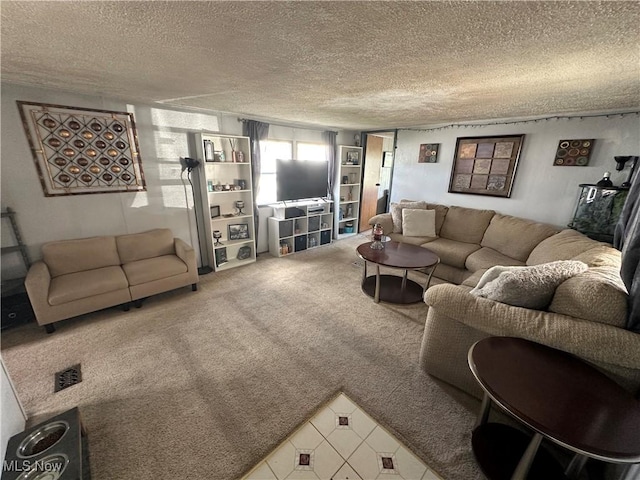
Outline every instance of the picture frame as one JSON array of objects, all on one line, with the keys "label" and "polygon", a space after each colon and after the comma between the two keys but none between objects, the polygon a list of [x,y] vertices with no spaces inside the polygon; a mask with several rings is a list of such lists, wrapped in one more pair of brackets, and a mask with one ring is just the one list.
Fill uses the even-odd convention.
[{"label": "picture frame", "polygon": [[133,113],[22,101],[17,102],[23,128],[29,144],[37,172],[45,197],[126,192],[140,192],[147,191],[138,142],[138,136]]},{"label": "picture frame", "polygon": [[215,206],[210,206],[210,218],[216,218],[221,216],[220,207],[219,205],[213,205]]},{"label": "picture frame", "polygon": [[393,152],[391,151],[385,151],[383,152],[382,163],[382,167],[384,168],[388,168],[392,167],[393,159]]},{"label": "picture frame", "polygon": [[228,224],[228,240],[242,240],[250,238],[249,233],[249,225],[246,223],[242,223],[238,224]]},{"label": "picture frame", "polygon": [[568,139],[559,141],[553,164],[555,166],[588,166],[590,156],[593,150],[594,143],[594,139]]},{"label": "picture frame", "polygon": [[358,165],[359,163],[360,152],[358,151],[347,151],[346,154],[346,164]]},{"label": "picture frame", "polygon": [[510,198],[515,175],[525,135],[513,135],[477,137],[461,137],[457,139],[452,168],[448,193],[462,193]]},{"label": "picture frame", "polygon": [[437,163],[438,159],[439,148],[440,144],[434,143],[428,144],[421,144],[419,151],[418,163]]},{"label": "picture frame", "polygon": [[226,247],[222,247],[220,248],[216,248],[215,251],[215,256],[216,266],[220,266],[223,265],[228,262],[227,253]]}]

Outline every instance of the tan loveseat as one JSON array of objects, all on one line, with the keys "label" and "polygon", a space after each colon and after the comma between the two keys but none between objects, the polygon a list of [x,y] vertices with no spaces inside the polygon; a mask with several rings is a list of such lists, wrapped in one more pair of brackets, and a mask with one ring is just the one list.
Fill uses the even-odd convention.
[{"label": "tan loveseat", "polygon": [[[441,283],[428,289],[424,299],[429,307],[420,355],[421,366],[428,373],[478,397],[482,394],[468,367],[466,354],[474,342],[489,336],[512,336],[524,338],[572,353],[595,365],[632,392],[640,392],[640,335],[625,329],[627,294],[619,275],[621,254],[609,245],[592,240],[577,232],[485,210],[427,204],[426,208],[436,210],[436,237],[408,237],[399,232],[393,233],[394,225],[390,214],[376,215],[369,224],[380,223],[393,240],[421,245],[440,255],[441,261],[434,274]],[[509,305],[477,296],[470,293],[486,270],[495,265],[530,266],[548,263],[557,260],[577,260],[588,264],[588,270],[561,283],[556,289],[551,302],[545,310],[535,310]]]},{"label": "tan loveseat", "polygon": [[127,310],[130,301],[139,302],[145,297],[191,284],[193,291],[197,289],[198,276],[194,250],[182,240],[174,237],[170,229],[156,229],[141,233],[117,236],[103,236],[46,243],[42,248],[42,260],[32,264],[24,283],[38,323],[46,327],[51,334],[54,322],[116,305],[124,304]]}]

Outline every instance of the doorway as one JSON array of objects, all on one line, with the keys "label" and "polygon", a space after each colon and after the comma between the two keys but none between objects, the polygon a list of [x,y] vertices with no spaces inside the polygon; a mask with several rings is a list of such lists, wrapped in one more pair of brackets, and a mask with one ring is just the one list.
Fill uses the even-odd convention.
[{"label": "doorway", "polygon": [[396,131],[386,131],[382,132],[363,132],[364,144],[364,170],[362,184],[362,193],[359,231],[370,230],[369,219],[379,213],[387,212],[390,196],[392,175],[395,151]]}]

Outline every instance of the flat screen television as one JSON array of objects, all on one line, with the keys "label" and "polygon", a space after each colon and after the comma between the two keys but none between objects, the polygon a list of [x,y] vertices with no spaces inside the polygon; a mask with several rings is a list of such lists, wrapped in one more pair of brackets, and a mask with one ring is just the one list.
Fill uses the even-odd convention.
[{"label": "flat screen television", "polygon": [[276,159],[276,177],[277,199],[279,201],[297,200],[321,197],[326,197],[328,192],[328,161],[312,161],[288,160]]}]

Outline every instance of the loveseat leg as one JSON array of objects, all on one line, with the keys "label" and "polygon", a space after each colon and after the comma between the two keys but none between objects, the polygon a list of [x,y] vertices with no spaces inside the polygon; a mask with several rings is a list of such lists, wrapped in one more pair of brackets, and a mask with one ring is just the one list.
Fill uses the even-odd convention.
[{"label": "loveseat leg", "polygon": [[141,308],[144,299],[138,299],[133,302],[136,309],[137,308]]},{"label": "loveseat leg", "polygon": [[48,324],[44,326],[47,334],[51,334],[55,332],[55,326],[52,324]]},{"label": "loveseat leg", "polygon": [[128,303],[122,304],[123,311],[126,312],[130,310],[130,302],[126,302]]},{"label": "loveseat leg", "polygon": [[195,283],[193,284],[192,285],[192,291],[197,291],[198,289],[197,284]]}]

